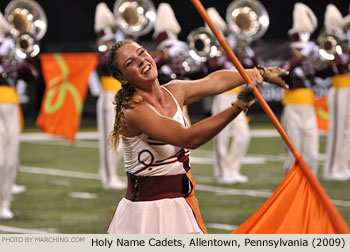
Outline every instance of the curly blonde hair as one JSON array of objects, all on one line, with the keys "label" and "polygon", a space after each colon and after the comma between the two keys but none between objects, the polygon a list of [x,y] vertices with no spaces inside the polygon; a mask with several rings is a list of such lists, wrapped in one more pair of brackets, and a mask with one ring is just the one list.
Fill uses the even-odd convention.
[{"label": "curly blonde hair", "polygon": [[[124,109],[134,108],[134,107],[142,102],[142,96],[135,96],[135,89],[131,83],[126,84],[122,84],[122,88],[116,93],[113,103],[115,106],[115,121],[113,130],[109,137],[109,142],[110,146],[116,149],[119,143],[120,136],[122,135],[122,131],[123,127],[126,127],[126,123],[124,113]],[[124,40],[120,41],[113,45],[109,52],[107,64],[109,70],[112,77],[118,80],[122,73],[118,67],[116,61],[117,56],[118,58],[117,52],[123,45],[131,43],[136,43],[131,40]]]}]

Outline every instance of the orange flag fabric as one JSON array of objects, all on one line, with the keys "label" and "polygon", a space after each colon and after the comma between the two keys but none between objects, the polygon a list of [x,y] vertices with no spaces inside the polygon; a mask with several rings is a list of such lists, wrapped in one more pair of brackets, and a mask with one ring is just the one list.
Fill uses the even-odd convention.
[{"label": "orange flag fabric", "polygon": [[64,137],[73,142],[75,139],[75,135],[79,128],[83,106],[85,100],[88,87],[88,79],[91,72],[97,65],[97,54],[93,53],[67,53],[65,54],[43,54],[40,56],[43,75],[45,80],[46,86],[39,115],[36,123],[38,127],[42,128],[44,132],[55,135]]},{"label": "orange flag fabric", "polygon": [[[297,161],[284,179],[280,185],[269,199],[254,214],[232,233],[235,234],[350,234],[349,228],[344,220],[332,203],[315,177],[311,177],[312,173],[305,172],[300,166]],[[299,162],[305,162],[301,157]]]},{"label": "orange flag fabric", "polygon": [[321,96],[323,97],[315,98],[314,102],[314,106],[316,114],[317,119],[318,129],[325,132],[328,132],[329,115],[328,108],[327,100],[327,96]]}]

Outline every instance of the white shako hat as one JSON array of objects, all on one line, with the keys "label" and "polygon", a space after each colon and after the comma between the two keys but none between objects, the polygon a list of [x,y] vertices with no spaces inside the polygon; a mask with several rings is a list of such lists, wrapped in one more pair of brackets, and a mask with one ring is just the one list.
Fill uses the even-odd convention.
[{"label": "white shako hat", "polygon": [[[223,33],[227,30],[227,25],[223,18],[220,15],[214,7],[211,7],[207,9],[207,11],[208,15],[213,22],[216,27]],[[207,24],[206,25],[207,27]],[[209,27],[208,28],[209,30]]]},{"label": "white shako hat", "polygon": [[115,35],[113,31],[113,27],[115,23],[114,18],[114,16],[112,12],[104,2],[102,2],[97,5],[95,13],[95,18],[94,29],[97,35],[98,39],[98,44],[102,44],[106,42],[107,41],[115,39]]},{"label": "white shako hat", "polygon": [[161,50],[162,49],[167,46],[171,46],[174,43],[178,41],[178,35],[181,31],[181,28],[175,16],[175,14],[171,6],[167,3],[160,3],[157,9],[156,16],[156,20],[154,28],[154,32],[153,36],[157,45],[157,48]]},{"label": "white shako hat", "polygon": [[317,27],[317,18],[312,10],[306,5],[302,3],[298,2],[294,4],[293,15],[293,26],[288,32],[290,40],[290,48],[302,48],[306,45],[309,40],[311,35]]},{"label": "white shako hat", "polygon": [[328,4],[326,7],[324,22],[324,27],[326,30],[329,29],[336,27],[342,27],[343,23],[344,23],[344,19],[341,13],[338,9],[334,4]]},{"label": "white shako hat", "polygon": [[10,30],[10,25],[7,21],[6,19],[0,11],[0,44],[5,39],[6,35]]}]

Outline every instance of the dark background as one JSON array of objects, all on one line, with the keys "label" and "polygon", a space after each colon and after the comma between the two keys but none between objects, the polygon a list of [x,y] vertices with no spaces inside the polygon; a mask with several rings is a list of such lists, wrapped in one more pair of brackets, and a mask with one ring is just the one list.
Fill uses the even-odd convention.
[{"label": "dark background", "polygon": [[[95,42],[95,34],[93,29],[95,9],[97,4],[103,1],[93,0],[37,0],[45,11],[48,19],[48,30],[41,42],[42,52],[58,52],[93,51]],[[345,0],[305,0],[301,1],[289,0],[260,0],[269,13],[270,21],[270,25],[268,31],[262,39],[265,40],[275,39],[288,40],[287,32],[292,26],[292,15],[293,7],[296,2],[302,2],[309,6],[317,16],[319,25],[318,29],[315,34],[323,27],[324,12],[327,4],[332,3],[336,5],[343,15],[349,14],[349,1]],[[156,8],[162,2],[166,2],[170,3],[181,26],[182,30],[179,36],[180,40],[186,40],[188,33],[192,30],[204,24],[202,19],[192,4],[189,0],[178,0],[166,1],[152,0]],[[222,17],[225,17],[226,9],[232,0],[203,0],[201,1],[205,8],[214,7],[218,10]],[[11,0],[0,0],[0,11],[4,14],[5,7]],[[147,35],[140,38],[141,41],[148,41],[152,40],[152,32]],[[105,2],[113,11],[114,0],[106,0]]]},{"label": "dark background", "polygon": [[[94,30],[94,18],[96,5],[103,1],[93,0],[37,0],[44,10],[48,20],[48,29],[46,34],[40,43],[42,53],[63,52],[91,52],[95,51],[96,37]],[[267,10],[270,18],[270,25],[265,35],[259,40],[253,42],[252,47],[259,58],[264,62],[276,60],[284,60],[289,57],[288,40],[287,32],[292,26],[293,21],[292,18],[293,7],[296,2],[302,2],[309,6],[314,12],[318,20],[318,27],[312,35],[312,39],[316,39],[320,31],[323,27],[324,19],[324,14],[327,4],[334,3],[344,16],[349,14],[349,0],[305,0],[301,1],[289,0],[260,0]],[[190,0],[177,0],[167,1],[153,0],[156,9],[161,2],[168,2],[173,8],[178,21],[182,28],[179,39],[185,41],[187,40],[187,35],[194,29],[205,24]],[[41,101],[45,86],[42,76],[39,81],[34,87],[28,88],[28,92],[31,99],[28,104],[22,104],[25,119],[34,123],[40,108]],[[88,93],[84,106],[83,115],[83,120],[94,121],[96,117],[95,110],[95,105],[97,98]],[[226,9],[233,0],[203,0],[201,1],[205,8],[215,7],[224,19],[226,15]],[[190,112],[202,114],[209,109],[203,109],[203,104],[199,103],[194,106],[190,107]],[[152,38],[153,30],[150,33],[139,38],[139,41],[152,45]],[[268,102],[276,114],[280,114],[282,108],[279,102]],[[254,104],[250,113],[265,115],[258,104]],[[3,14],[6,6],[11,0],[0,0],[0,10]],[[112,11],[115,0],[106,0],[105,2]]]}]

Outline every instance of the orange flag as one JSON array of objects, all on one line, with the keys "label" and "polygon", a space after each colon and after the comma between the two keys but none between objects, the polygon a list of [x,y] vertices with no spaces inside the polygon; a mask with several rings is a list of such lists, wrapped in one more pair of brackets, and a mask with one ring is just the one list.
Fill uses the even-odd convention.
[{"label": "orange flag", "polygon": [[[232,233],[237,234],[341,234],[350,233],[349,228],[342,217],[331,202],[316,178],[312,175],[311,171],[304,171],[296,162],[284,179],[280,185],[269,199],[246,221],[237,229]],[[299,162],[305,162],[301,157]]]},{"label": "orange flag", "polygon": [[329,116],[327,100],[327,96],[322,96],[324,97],[316,98],[315,98],[314,102],[314,106],[317,118],[318,129],[323,131],[326,132],[328,131],[328,126]]},{"label": "orange flag", "polygon": [[[232,233],[255,234],[261,233],[270,234],[282,233],[289,234],[294,233],[298,234],[317,233],[350,233],[349,228],[324,191],[322,187],[292,142],[274,114],[256,87],[254,88],[253,93],[292,152],[296,160],[294,166],[271,197],[245,222],[236,230]],[[251,81],[248,75],[233,52],[223,36],[216,27],[210,18],[200,0],[191,0],[191,1],[210,28],[237,69],[243,78],[248,83]]]},{"label": "orange flag", "polygon": [[38,127],[42,128],[44,132],[55,135],[62,136],[74,142],[76,132],[79,128],[81,115],[88,87],[88,79],[91,72],[97,65],[97,55],[94,53],[68,53],[66,54],[43,54],[40,56],[43,75],[46,83],[46,87],[39,115],[36,123]]}]

